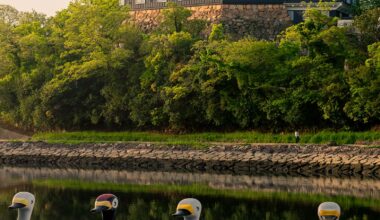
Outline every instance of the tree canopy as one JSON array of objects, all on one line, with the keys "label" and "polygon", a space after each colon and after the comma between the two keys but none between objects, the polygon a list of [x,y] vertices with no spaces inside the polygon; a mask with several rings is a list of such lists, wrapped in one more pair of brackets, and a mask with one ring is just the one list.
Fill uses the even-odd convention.
[{"label": "tree canopy", "polygon": [[305,14],[305,22],[287,28],[274,42],[249,38],[233,40],[224,31],[223,24],[208,26],[206,21],[191,20],[191,10],[170,3],[163,15],[163,21],[158,30],[152,33],[144,33],[128,21],[128,8],[119,5],[118,0],[79,0],[71,3],[68,8],[49,18],[36,12],[21,13],[9,6],[0,6],[0,120],[19,127],[32,130],[121,129],[155,129],[171,131],[194,131],[216,129],[250,129],[279,131],[293,129],[367,129],[380,123],[380,49],[379,8],[370,9],[355,18],[355,33],[349,28],[337,28],[337,19],[326,16],[319,11],[311,9]]}]

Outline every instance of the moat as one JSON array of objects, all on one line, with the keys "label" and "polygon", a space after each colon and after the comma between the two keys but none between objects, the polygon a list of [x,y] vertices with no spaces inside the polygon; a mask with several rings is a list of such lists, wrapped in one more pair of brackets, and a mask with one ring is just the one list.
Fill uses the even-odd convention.
[{"label": "moat", "polygon": [[230,219],[243,220],[247,219],[286,220],[317,219],[316,208],[320,202],[329,201],[335,201],[339,203],[344,211],[341,219],[363,220],[376,219],[380,216],[380,180],[375,178],[362,179],[358,178],[315,177],[289,176],[265,176],[177,172],[145,171],[73,169],[45,168],[29,168],[5,166],[0,168],[0,211],[2,220],[16,219],[16,213],[6,210],[14,193],[20,191],[29,191],[35,193],[37,201],[32,219],[82,219],[100,219],[100,216],[95,216],[89,212],[93,205],[94,199],[101,193],[113,193],[119,197],[120,203],[117,213],[118,219],[137,219],[141,220],[156,219],[176,219],[170,215],[174,212],[178,201],[185,197],[196,197],[203,203],[202,219]]}]

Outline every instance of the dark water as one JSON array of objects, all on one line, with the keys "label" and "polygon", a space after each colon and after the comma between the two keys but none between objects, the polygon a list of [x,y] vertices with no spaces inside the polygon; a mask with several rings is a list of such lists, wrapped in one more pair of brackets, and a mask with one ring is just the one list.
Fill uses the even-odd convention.
[{"label": "dark water", "polygon": [[[311,200],[303,199],[301,195],[308,195],[305,189],[311,194],[327,195],[332,199],[336,198],[344,202],[342,219],[359,220],[380,219],[380,204],[375,204],[378,199],[377,189],[379,182],[375,180],[345,180],[307,179],[292,177],[267,177],[231,176],[200,174],[190,174],[114,171],[85,171],[11,168],[0,168],[0,220],[7,220],[16,219],[16,213],[7,209],[15,192],[21,191],[30,191],[36,195],[37,202],[32,219],[38,220],[101,219],[99,215],[90,213],[94,200],[99,194],[112,192],[119,197],[120,203],[116,219],[148,220],[159,219],[176,219],[169,214],[174,212],[177,202],[186,197],[196,197],[202,202],[203,208],[202,219],[211,220],[217,219],[246,220],[307,220],[318,219],[316,215],[316,209],[319,203],[318,196]],[[237,193],[242,190],[261,191],[268,192],[268,196],[260,199],[254,198],[241,198],[223,195],[199,195],[196,191],[189,193],[159,191],[155,192],[126,192],[122,190],[106,191],[107,184],[125,184],[126,188],[138,183],[145,185],[153,184],[182,185],[191,184],[192,179],[198,183],[208,184],[221,191],[233,189]],[[75,179],[75,184],[79,185],[83,182],[87,182],[93,178],[95,187],[100,180],[102,184],[101,190],[91,186],[82,187],[82,189],[76,189],[76,186],[67,187],[67,179]],[[55,182],[47,187],[40,184],[35,184],[34,180],[42,180],[45,179],[58,179],[63,183]],[[290,198],[287,194],[296,193],[295,198],[288,201],[280,196],[271,196],[274,192],[281,192],[284,198]],[[350,183],[359,184],[362,182],[365,187],[361,188],[357,186],[350,187]],[[344,192],[345,183],[350,195],[341,196]],[[316,189],[311,186],[306,187],[307,182],[314,183]],[[375,201],[373,205],[367,205],[367,201]],[[323,182],[327,182],[327,186],[323,187]],[[337,181],[336,187],[331,186]],[[316,182],[322,182],[318,187]],[[351,190],[356,187],[357,191]],[[324,187],[328,191],[323,191]]]}]

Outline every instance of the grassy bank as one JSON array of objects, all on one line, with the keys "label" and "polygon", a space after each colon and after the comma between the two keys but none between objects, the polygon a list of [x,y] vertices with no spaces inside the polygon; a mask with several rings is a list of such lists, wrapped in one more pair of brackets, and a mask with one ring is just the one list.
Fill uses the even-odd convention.
[{"label": "grassy bank", "polygon": [[80,190],[89,191],[104,191],[113,192],[136,193],[143,193],[154,194],[158,193],[171,194],[180,194],[185,196],[200,197],[217,197],[253,200],[273,200],[298,203],[319,203],[322,201],[334,201],[339,203],[343,207],[348,208],[358,206],[378,209],[379,200],[375,199],[368,199],[358,198],[351,196],[329,196],[318,194],[279,192],[256,191],[248,190],[216,189],[205,185],[196,184],[192,185],[162,185],[158,184],[148,185],[124,184],[112,183],[100,183],[72,180],[58,180],[48,179],[46,180],[34,180],[32,185],[47,188],[59,188]]},{"label": "grassy bank", "polygon": [[[45,141],[55,143],[87,143],[116,142],[158,142],[168,144],[201,145],[212,142],[241,143],[294,143],[295,141],[294,134],[290,133],[282,134],[278,134],[251,132],[243,132],[221,133],[212,132],[204,133],[180,134],[182,135],[156,133],[150,132],[98,132],[87,131],[83,132],[73,132],[51,133],[43,133],[35,134],[31,139],[35,141]],[[300,143],[327,144],[325,143],[348,144],[367,144],[380,145],[380,132],[372,131],[366,132],[337,132],[301,133]]]}]

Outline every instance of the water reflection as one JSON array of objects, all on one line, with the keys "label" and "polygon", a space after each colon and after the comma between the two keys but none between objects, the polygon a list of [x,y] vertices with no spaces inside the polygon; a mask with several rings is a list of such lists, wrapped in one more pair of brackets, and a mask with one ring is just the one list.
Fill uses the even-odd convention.
[{"label": "water reflection", "polygon": [[[219,198],[198,197],[202,202],[204,209],[203,217],[208,220],[221,219],[241,220],[245,219],[286,220],[294,220],[317,219],[316,212],[317,203],[290,203],[273,200],[256,201]],[[32,219],[38,220],[53,219],[57,220],[78,219],[100,219],[100,216],[95,216],[89,211],[97,195],[103,193],[99,191],[80,191],[60,189],[50,189],[38,188],[25,185],[16,189],[33,191],[37,195],[38,201]],[[145,220],[162,219],[175,219],[169,214],[174,212],[177,202],[187,195],[173,194],[150,194],[128,193],[116,192],[120,200],[120,205],[117,214],[119,219]],[[379,213],[367,208],[357,208],[353,209],[345,210],[344,216],[351,217],[343,219],[378,219]],[[1,199],[1,204],[0,213],[3,215],[1,219],[10,220],[16,219],[16,213],[8,211],[4,206],[7,202]],[[2,198],[12,198],[11,192],[1,193]]]},{"label": "water reflection", "polygon": [[[16,220],[16,213],[8,211],[6,207],[10,204],[13,194],[19,191],[32,191],[38,199],[32,219],[37,220],[53,219],[58,220],[78,219],[82,220],[102,218],[89,212],[96,197],[107,191],[101,190],[67,188],[59,184],[53,187],[46,187],[34,184],[31,180],[49,178],[57,178],[62,180],[73,179],[80,181],[89,181],[110,183],[142,184],[146,185],[159,183],[171,185],[171,184],[182,185],[196,183],[204,183],[214,188],[233,189],[237,191],[244,189],[291,192],[303,192],[309,190],[335,195],[343,193],[345,189],[355,194],[363,193],[362,197],[379,198],[377,190],[380,184],[378,180],[363,180],[365,189],[360,190],[361,180],[348,180],[293,177],[289,178],[283,177],[263,177],[197,174],[118,171],[62,170],[54,169],[35,169],[13,168],[0,168],[0,220]],[[188,194],[161,191],[155,192],[139,192],[111,191],[119,197],[120,202],[117,219],[147,220],[160,219],[164,220],[175,219],[170,214],[174,212],[178,201],[185,197],[196,196],[203,204],[203,219],[209,220],[220,219],[243,220],[247,219],[270,220],[308,220],[317,219],[316,212],[319,200],[311,201],[299,200],[285,201],[278,197],[270,197],[259,199],[239,199],[217,195],[209,196],[200,196],[196,193]],[[367,220],[380,218],[380,208],[356,205],[343,206],[343,220]],[[354,183],[356,189],[350,191],[349,182]],[[329,188],[324,192],[323,188]]]},{"label": "water reflection", "polygon": [[141,171],[111,170],[94,170],[72,169],[38,168],[1,167],[0,170],[0,187],[12,184],[27,182],[36,179],[61,179],[82,180],[96,182],[139,184],[147,185],[154,184],[189,185],[196,183],[203,184],[216,189],[247,189],[259,191],[267,191],[272,192],[276,191],[283,192],[311,193],[315,194],[340,195],[353,196],[363,198],[380,198],[380,179],[370,179],[323,177],[300,177],[278,176],[258,176],[238,175],[220,174],[198,173],[153,172]]}]

